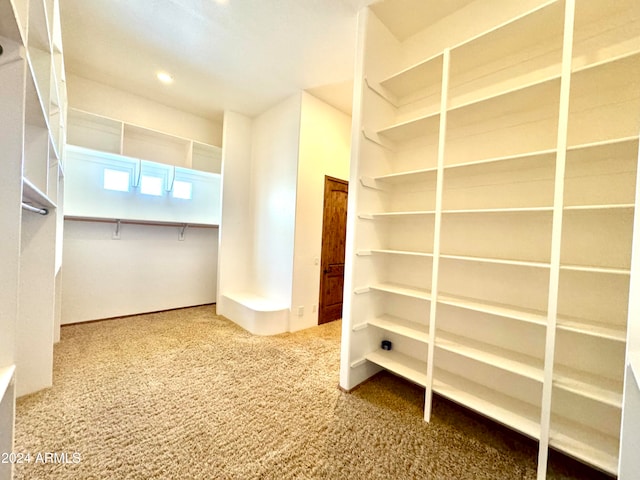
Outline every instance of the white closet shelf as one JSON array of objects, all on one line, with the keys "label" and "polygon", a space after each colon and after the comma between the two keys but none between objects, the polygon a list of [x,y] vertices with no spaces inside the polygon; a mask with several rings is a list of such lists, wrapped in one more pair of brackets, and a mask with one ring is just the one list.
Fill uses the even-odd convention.
[{"label": "white closet shelf", "polygon": [[[556,0],[550,0],[545,3],[493,27],[486,31],[471,37],[451,48],[452,56],[457,56],[456,61],[467,65],[475,63],[481,64],[519,52],[527,46],[535,46],[545,39],[554,34],[561,38],[563,26],[562,20],[564,15],[563,2]],[[492,58],[486,58],[488,54]]]},{"label": "white closet shelf", "polygon": [[587,211],[606,210],[632,210],[635,208],[634,204],[602,204],[598,205],[583,205],[565,206],[564,209],[566,211],[582,211],[589,212]]},{"label": "white closet shelf", "polygon": [[446,210],[442,210],[442,214],[493,214],[516,213],[547,213],[551,214],[553,211],[553,207],[506,207],[504,208],[496,208],[474,209],[464,209]]},{"label": "white closet shelf", "polygon": [[373,318],[367,321],[367,324],[391,332],[407,337],[412,338],[426,344],[429,342],[428,326],[402,318],[390,315],[381,315],[381,316]]},{"label": "white closet shelf", "polygon": [[403,184],[416,182],[423,182],[432,180],[435,181],[437,173],[437,167],[432,168],[402,172],[373,177],[374,180],[391,184]]},{"label": "white closet shelf", "polygon": [[610,147],[614,147],[619,146],[626,149],[627,154],[633,155],[634,153],[637,154],[637,149],[639,140],[638,136],[631,136],[583,144],[572,145],[567,147],[567,152],[576,152],[586,156],[580,157],[586,161],[600,158],[601,154],[595,150],[603,149],[607,150]]},{"label": "white closet shelf", "polygon": [[545,312],[528,309],[518,308],[512,306],[464,297],[445,294],[438,294],[436,302],[448,305],[497,316],[505,318],[509,318],[543,326],[547,326],[547,316]]},{"label": "white closet shelf", "polygon": [[378,219],[399,218],[417,216],[422,216],[435,215],[435,210],[425,210],[423,211],[407,211],[389,212],[365,213],[359,214],[358,217],[362,219],[367,219],[369,220]]},{"label": "white closet shelf", "polygon": [[23,189],[22,198],[24,202],[31,204],[36,207],[49,208],[56,208],[56,204],[45,194],[38,188],[27,178],[23,177],[22,181]]},{"label": "white closet shelf", "polygon": [[625,268],[624,268],[593,266],[571,265],[565,264],[560,266],[561,270],[571,271],[586,272],[606,274],[619,275],[630,275],[630,270]]},{"label": "white closet shelf", "polygon": [[490,365],[533,380],[539,382],[543,382],[543,360],[503,348],[444,331],[438,330],[436,333],[436,347],[476,361]]},{"label": "white closet shelf", "polygon": [[393,94],[398,99],[435,84],[440,85],[441,81],[443,58],[443,54],[439,53],[416,64],[410,66],[388,77],[380,82],[380,85]]},{"label": "white closet shelf", "polygon": [[606,68],[619,62],[627,60],[633,61],[640,59],[640,49],[634,48],[624,53],[608,58],[594,62],[581,65],[574,65],[572,72],[574,74],[579,74],[584,73],[601,68]]},{"label": "white closet shelf", "polygon": [[568,420],[553,416],[549,441],[550,446],[556,448],[569,455],[591,464],[600,469],[613,475],[617,475],[619,439],[604,434],[598,431],[584,427]]},{"label": "white closet shelf", "polygon": [[421,386],[425,387],[427,383],[427,363],[404,354],[391,350],[386,352],[380,349],[365,355],[366,360],[376,364]]},{"label": "white closet shelf", "polygon": [[626,329],[622,324],[620,326],[602,323],[590,320],[565,316],[558,316],[557,321],[557,329],[588,335],[607,340],[622,342],[626,342]]},{"label": "white closet shelf", "polygon": [[427,289],[422,289],[411,286],[409,286],[393,283],[379,283],[377,284],[373,284],[368,287],[371,290],[383,292],[424,300],[431,300],[431,292]]},{"label": "white closet shelf", "polygon": [[622,382],[606,378],[564,366],[558,365],[554,369],[554,387],[582,396],[613,407],[618,408],[622,408],[622,394],[623,386]]},{"label": "white closet shelf", "polygon": [[487,263],[492,263],[497,264],[519,266],[539,268],[550,268],[550,264],[545,262],[529,261],[505,259],[490,257],[480,257],[446,254],[441,254],[439,258],[472,262]]},{"label": "white closet shelf", "polygon": [[12,366],[4,367],[0,368],[0,401],[3,399],[14,377],[15,369],[15,365],[10,365]]},{"label": "white closet shelf", "polygon": [[437,135],[440,122],[440,112],[435,112],[421,117],[405,121],[388,127],[378,131],[378,135],[382,136],[394,142],[399,142],[426,136],[429,135]]},{"label": "white closet shelf", "polygon": [[515,167],[509,167],[509,163],[521,161],[532,161],[545,159],[548,161],[555,162],[555,158],[557,153],[557,149],[546,149],[537,151],[489,158],[454,164],[445,165],[444,168],[445,172],[472,167],[490,166],[492,164],[505,164],[504,169],[510,169]]},{"label": "white closet shelf", "polygon": [[509,396],[500,393],[494,390],[439,368],[434,368],[433,390],[440,395],[475,411],[535,439],[539,439],[540,435],[539,421],[540,417],[540,409],[536,407]]},{"label": "white closet shelf", "polygon": [[434,253],[426,252],[409,251],[399,250],[374,249],[368,250],[359,250],[356,254],[360,256],[365,256],[375,254],[409,256],[432,258]]},{"label": "white closet shelf", "polygon": [[559,97],[560,89],[560,75],[558,74],[533,82],[508,89],[500,92],[461,102],[457,102],[451,98],[447,111],[453,128],[462,125],[477,123],[486,119],[489,111],[491,118],[513,115],[514,111],[526,111],[530,109],[532,103],[537,103],[541,106]]}]

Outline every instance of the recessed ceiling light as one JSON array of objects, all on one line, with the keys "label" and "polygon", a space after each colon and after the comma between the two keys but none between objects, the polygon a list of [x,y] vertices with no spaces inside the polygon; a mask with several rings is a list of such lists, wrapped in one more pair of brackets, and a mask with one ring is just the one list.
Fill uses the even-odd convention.
[{"label": "recessed ceiling light", "polygon": [[169,84],[173,83],[174,80],[172,76],[165,72],[157,72],[157,77],[159,81],[165,84]]}]

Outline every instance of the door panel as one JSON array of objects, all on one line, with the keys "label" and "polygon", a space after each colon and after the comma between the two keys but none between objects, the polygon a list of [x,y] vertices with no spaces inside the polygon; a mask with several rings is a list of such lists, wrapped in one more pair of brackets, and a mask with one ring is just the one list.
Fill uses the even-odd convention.
[{"label": "door panel", "polygon": [[342,318],[342,313],[346,227],[348,185],[346,181],[325,176],[324,210],[323,219],[322,249],[319,310],[319,324]]}]

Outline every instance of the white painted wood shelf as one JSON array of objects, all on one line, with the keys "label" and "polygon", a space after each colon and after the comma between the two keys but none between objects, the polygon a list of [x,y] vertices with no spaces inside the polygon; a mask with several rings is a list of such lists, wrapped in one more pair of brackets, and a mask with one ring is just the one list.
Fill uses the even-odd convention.
[{"label": "white painted wood shelf", "polygon": [[161,163],[214,173],[221,173],[221,150],[219,146],[211,145],[192,139],[166,133],[77,109],[69,109],[69,143],[78,147]]},{"label": "white painted wood shelf", "polygon": [[469,359],[491,365],[528,378],[539,382],[543,382],[543,361],[530,356],[493,345],[477,341],[473,339],[443,331],[441,331],[437,334],[436,343],[436,347],[456,354]]},{"label": "white painted wood shelf", "polygon": [[530,323],[541,326],[546,326],[547,322],[547,315],[543,312],[530,309],[518,308],[514,306],[484,301],[463,297],[444,294],[438,294],[437,298],[437,302],[469,310],[512,319]]},{"label": "white painted wood shelf", "polygon": [[441,369],[435,368],[434,373],[433,390],[444,397],[489,417],[504,425],[508,426],[517,430],[532,438],[536,439],[540,437],[539,418],[540,414],[539,409],[532,405],[500,393],[464,378]]},{"label": "white painted wood shelf", "polygon": [[421,386],[426,386],[426,363],[409,356],[393,351],[385,351],[380,349],[369,353],[365,357],[367,360],[380,366]]},{"label": "white painted wood shelf", "polygon": [[422,289],[410,286],[392,283],[380,283],[378,284],[373,284],[368,287],[370,290],[383,292],[401,296],[409,297],[422,300],[431,300],[431,295],[430,291],[426,289]]},{"label": "white painted wood shelf", "polygon": [[429,342],[428,330],[427,326],[402,318],[389,315],[381,315],[367,321],[367,324],[391,332],[407,337],[415,339],[425,344]]},{"label": "white painted wood shelf", "polygon": [[[361,11],[354,108],[354,134],[350,224],[345,281],[345,303],[340,385],[348,391],[382,367],[425,386],[425,420],[430,420],[433,391],[539,441],[538,480],[545,479],[549,447],[555,449],[616,476],[627,341],[629,290],[633,277],[631,255],[636,208],[640,121],[640,4],[636,1],[541,0],[516,4],[506,0],[490,5],[439,2],[437,16],[425,14],[422,28],[407,30],[391,17],[426,8],[421,0],[386,0]],[[393,340],[393,352],[379,351],[381,337]],[[406,357],[427,359],[421,363],[399,361]]]}]

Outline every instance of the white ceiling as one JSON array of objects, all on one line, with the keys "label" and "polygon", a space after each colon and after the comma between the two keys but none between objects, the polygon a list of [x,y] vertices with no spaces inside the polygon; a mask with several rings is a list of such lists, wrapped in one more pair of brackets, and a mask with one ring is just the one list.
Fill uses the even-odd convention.
[{"label": "white ceiling", "polygon": [[[356,12],[371,0],[99,0],[60,0],[65,64],[68,72],[112,86],[209,119],[220,120],[225,108],[251,116],[257,115],[293,93],[305,89],[345,110],[350,108],[351,85],[355,52]],[[158,70],[168,71],[174,78],[174,84],[165,87],[155,77]]]}]

